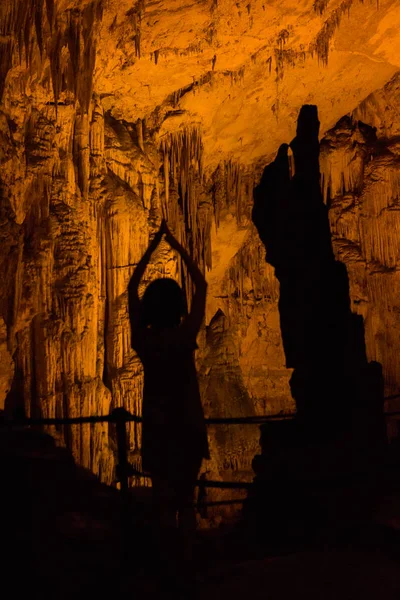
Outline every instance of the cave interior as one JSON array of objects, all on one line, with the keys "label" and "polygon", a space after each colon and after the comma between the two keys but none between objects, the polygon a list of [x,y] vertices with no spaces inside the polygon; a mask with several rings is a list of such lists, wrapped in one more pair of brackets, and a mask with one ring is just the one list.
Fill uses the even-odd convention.
[{"label": "cave interior", "polygon": [[[2,0],[0,7],[0,241],[0,442],[4,532],[10,568],[33,574],[20,584],[54,598],[128,591],[149,599],[160,593],[149,571],[152,553],[150,506],[151,481],[141,465],[143,367],[131,345],[127,285],[163,218],[205,276],[208,286],[205,319],[197,339],[196,364],[201,398],[208,425],[210,459],[203,461],[197,498],[197,557],[201,574],[194,597],[257,597],[354,598],[399,598],[400,584],[397,563],[400,544],[400,0],[14,0]],[[156,278],[169,277],[180,283],[190,308],[194,290],[187,267],[164,239],[150,260],[139,293]],[[120,434],[110,415],[133,415]]]}]

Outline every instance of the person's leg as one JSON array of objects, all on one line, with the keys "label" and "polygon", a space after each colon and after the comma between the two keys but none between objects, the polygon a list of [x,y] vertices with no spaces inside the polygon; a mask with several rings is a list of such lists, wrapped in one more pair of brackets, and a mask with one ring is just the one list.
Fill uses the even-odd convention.
[{"label": "person's leg", "polygon": [[195,580],[196,568],[193,551],[194,547],[196,527],[196,514],[194,504],[194,493],[199,469],[195,468],[189,469],[184,473],[182,473],[182,477],[177,485],[178,513],[178,527],[179,547],[181,559],[180,562],[181,578],[183,587],[189,592],[192,588]]},{"label": "person's leg", "polygon": [[177,524],[177,504],[175,488],[172,482],[162,476],[158,476],[154,474],[152,478],[154,513],[154,533],[153,537],[156,543],[157,548],[156,553],[156,559],[157,565],[156,569],[161,588],[168,593],[175,595],[176,587],[176,583],[179,579],[180,567],[180,557]]},{"label": "person's leg", "polygon": [[155,519],[159,528],[165,530],[172,530],[177,528],[177,506],[175,489],[173,484],[166,478],[156,474],[155,473],[152,477],[153,504]]},{"label": "person's leg", "polygon": [[194,498],[195,482],[194,480],[186,482],[180,488],[178,500],[178,526],[179,536],[184,543],[185,549],[185,557],[190,560],[192,553],[192,545],[193,545],[196,528],[196,514],[194,506]]},{"label": "person's leg", "polygon": [[201,464],[201,460],[192,459],[185,464],[179,474],[179,479],[177,480],[175,485],[178,504],[178,529],[192,537],[196,528],[196,515],[194,507],[194,496],[196,484],[198,480]]}]

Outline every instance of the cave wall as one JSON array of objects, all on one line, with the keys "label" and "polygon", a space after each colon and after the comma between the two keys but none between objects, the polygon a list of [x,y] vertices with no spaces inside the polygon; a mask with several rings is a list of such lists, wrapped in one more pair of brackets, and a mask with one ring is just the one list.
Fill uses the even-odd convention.
[{"label": "cave wall", "polygon": [[[100,0],[9,0],[0,6],[0,213],[0,271],[3,281],[0,296],[0,406],[13,413],[47,417],[107,414],[111,408],[123,405],[137,415],[141,412],[142,369],[130,345],[126,293],[128,280],[163,215],[206,274],[209,284],[206,326],[199,339],[198,365],[206,414],[224,416],[294,411],[280,334],[278,306],[279,287],[250,220],[253,188],[280,143],[293,137],[298,110],[304,102],[318,103],[323,137],[321,160],[325,197],[329,204],[335,251],[349,269],[353,307],[364,316],[368,357],[382,362],[388,391],[395,394],[400,386],[397,353],[397,285],[398,107],[399,35],[392,30],[400,3],[396,0],[373,2],[278,2],[214,0],[207,2]],[[115,441],[107,425],[61,428],[52,434],[71,448],[77,460],[109,482],[114,481]],[[214,458],[208,466],[215,478],[249,469],[259,432],[240,429],[210,433]],[[177,278],[184,287],[190,302],[191,290],[186,273],[166,244],[161,245],[148,270],[145,283],[164,273]],[[140,426],[131,424],[129,435],[132,461],[139,464]]]},{"label": "cave wall", "polygon": [[381,89],[369,95],[348,115],[339,121],[335,127],[326,133],[321,146],[321,162],[325,200],[330,208],[329,215],[335,253],[338,259],[346,263],[349,274],[353,312],[362,315],[364,320],[366,349],[369,359],[379,361],[383,367],[386,397],[399,393],[399,366],[397,355],[399,324],[399,284],[398,267],[400,255],[399,216],[400,167],[399,154],[400,79],[398,73]]}]

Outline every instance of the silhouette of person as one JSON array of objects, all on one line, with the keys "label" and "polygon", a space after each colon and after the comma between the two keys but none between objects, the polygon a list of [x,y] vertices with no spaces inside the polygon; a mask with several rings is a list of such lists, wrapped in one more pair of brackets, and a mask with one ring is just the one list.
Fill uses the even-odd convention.
[{"label": "silhouette of person", "polygon": [[[164,220],[136,268],[128,286],[132,347],[137,353],[144,367],[142,458],[144,471],[149,472],[152,479],[153,495],[158,511],[161,541],[168,545],[172,544],[171,531],[177,528],[186,545],[186,559],[190,554],[191,540],[195,527],[195,515],[193,507],[194,490],[203,458],[209,458],[208,442],[193,353],[197,349],[196,338],[204,317],[207,285],[204,276],[185,250],[172,234]],[[187,315],[185,297],[182,290],[175,280],[168,278],[157,279],[148,286],[140,301],[138,293],[138,287],[152,254],[159,244],[164,234],[168,242],[181,256],[195,285],[195,290],[190,311]]]}]

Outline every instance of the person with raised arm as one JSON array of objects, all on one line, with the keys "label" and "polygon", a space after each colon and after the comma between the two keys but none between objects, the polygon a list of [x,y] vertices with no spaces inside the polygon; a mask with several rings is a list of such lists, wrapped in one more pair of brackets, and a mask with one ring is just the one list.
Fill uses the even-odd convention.
[{"label": "person with raised arm", "polygon": [[[209,458],[208,442],[193,353],[197,349],[196,338],[204,318],[207,284],[202,273],[186,251],[170,231],[164,219],[159,229],[136,268],[128,287],[132,347],[137,353],[144,367],[142,455],[143,469],[151,475],[154,501],[158,510],[161,539],[171,542],[171,531],[177,527],[182,537],[186,538],[186,558],[190,555],[189,541],[192,537],[195,526],[195,515],[193,507],[194,490],[203,458]],[[161,241],[163,234],[172,248],[177,251],[186,265],[195,286],[191,309],[187,314],[184,292],[176,281],[170,278],[159,278],[149,284],[140,300],[138,290],[140,282],[153,253]]]}]

